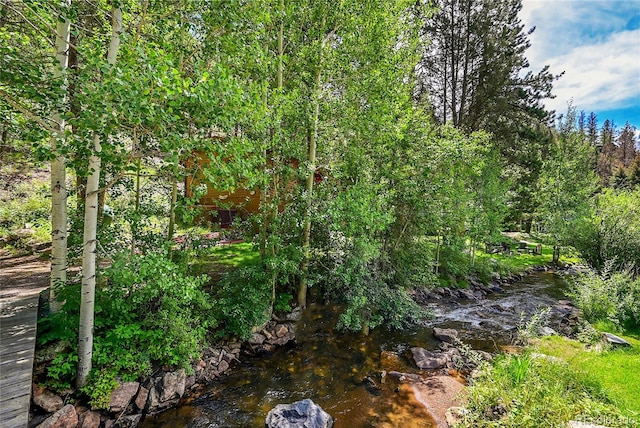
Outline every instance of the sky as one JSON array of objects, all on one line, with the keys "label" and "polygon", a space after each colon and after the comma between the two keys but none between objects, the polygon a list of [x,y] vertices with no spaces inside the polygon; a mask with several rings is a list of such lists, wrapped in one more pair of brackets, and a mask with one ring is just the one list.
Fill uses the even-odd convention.
[{"label": "sky", "polygon": [[556,98],[544,100],[546,107],[559,113],[566,112],[569,100],[579,110],[584,110],[587,115],[592,111],[597,114],[599,128],[606,119],[613,120],[618,130],[628,122],[640,129],[640,0],[523,0],[523,8],[519,16],[526,28],[537,27],[529,37],[531,45],[526,54],[531,66],[530,71],[537,71],[549,64],[551,73],[558,74],[564,71],[564,75],[553,84]]}]

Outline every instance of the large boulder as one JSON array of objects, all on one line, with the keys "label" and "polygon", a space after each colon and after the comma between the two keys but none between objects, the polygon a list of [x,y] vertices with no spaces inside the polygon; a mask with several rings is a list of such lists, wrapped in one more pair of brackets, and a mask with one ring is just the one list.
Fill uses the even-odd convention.
[{"label": "large boulder", "polygon": [[419,347],[412,347],[411,350],[414,360],[418,368],[423,369],[438,369],[446,367],[448,360],[446,356],[440,353],[431,352]]},{"label": "large boulder", "polygon": [[93,411],[86,411],[79,415],[79,422],[78,426],[82,428],[99,428],[101,421],[100,413]]},{"label": "large boulder", "polygon": [[266,423],[267,428],[332,428],[334,419],[319,406],[309,399],[304,400],[289,404],[282,404],[278,405],[267,414]]},{"label": "large boulder", "polygon": [[113,425],[114,428],[137,428],[142,420],[142,414],[137,414],[135,415],[130,415],[119,418]]}]

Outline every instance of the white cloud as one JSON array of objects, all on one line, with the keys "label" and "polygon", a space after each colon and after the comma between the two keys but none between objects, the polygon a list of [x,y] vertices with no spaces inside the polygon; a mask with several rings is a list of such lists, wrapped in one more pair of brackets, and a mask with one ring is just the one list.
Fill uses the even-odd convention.
[{"label": "white cloud", "polygon": [[526,54],[534,71],[548,64],[552,73],[557,74],[564,71],[564,76],[553,85],[556,98],[545,102],[548,108],[563,113],[569,100],[573,99],[573,105],[587,111],[596,111],[618,109],[640,104],[640,29],[631,24],[633,19],[638,20],[640,15],[640,1],[552,0],[524,0],[520,18],[527,27],[536,26],[536,30],[530,37],[531,47]]},{"label": "white cloud", "polygon": [[565,71],[565,75],[554,84],[554,92],[556,99],[550,100],[546,103],[549,108],[562,110],[569,99],[574,98],[574,105],[585,110],[607,110],[617,108],[627,107],[640,100],[640,29],[613,34],[605,42],[574,48],[565,54],[549,59],[548,63],[553,73]]}]

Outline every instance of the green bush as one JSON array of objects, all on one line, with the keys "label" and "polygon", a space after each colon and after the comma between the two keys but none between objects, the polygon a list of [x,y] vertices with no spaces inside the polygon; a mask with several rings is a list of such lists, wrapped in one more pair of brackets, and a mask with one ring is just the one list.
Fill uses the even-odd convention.
[{"label": "green bush", "polygon": [[34,238],[38,241],[44,242],[50,239],[51,233],[50,221],[51,203],[49,184],[33,180],[22,182],[13,189],[9,195],[8,200],[0,200],[0,236],[5,235],[17,229],[23,229],[28,223],[36,232]]},{"label": "green bush", "polygon": [[588,219],[579,224],[571,230],[570,242],[576,247],[591,266],[597,269],[603,269],[606,262],[610,261],[616,270],[627,269],[634,270],[636,274],[640,272],[640,214],[640,187],[633,190],[622,190],[606,189],[597,196],[595,213]]},{"label": "green bush", "polygon": [[632,328],[640,326],[640,278],[634,279],[630,271],[612,272],[613,263],[607,263],[602,273],[590,270],[579,275],[572,279],[572,289],[570,294],[576,305],[581,308],[587,320],[592,323],[613,323],[617,325]]},{"label": "green bush", "polygon": [[219,287],[215,295],[215,313],[217,319],[224,320],[217,333],[217,337],[238,337],[245,339],[250,337],[252,328],[266,322],[270,317],[271,301],[272,293],[264,266],[260,265],[251,265],[241,267],[225,274],[218,284]]},{"label": "green bush", "polygon": [[[189,276],[184,269],[169,260],[166,253],[150,253],[143,256],[124,253],[115,257],[110,267],[106,269],[96,292],[94,336],[93,371],[94,383],[101,386],[86,391],[96,403],[102,403],[105,385],[112,385],[108,378],[116,377],[127,382],[148,374],[155,365],[169,365],[190,369],[190,359],[198,357],[209,329],[216,326],[211,299],[201,288],[208,278]],[[66,351],[58,356],[48,370],[49,377],[59,387],[70,383],[75,375],[80,298],[79,284],[62,287],[59,297],[65,300],[61,311],[46,318],[41,323],[39,342],[45,344],[55,341],[66,343]]]}]

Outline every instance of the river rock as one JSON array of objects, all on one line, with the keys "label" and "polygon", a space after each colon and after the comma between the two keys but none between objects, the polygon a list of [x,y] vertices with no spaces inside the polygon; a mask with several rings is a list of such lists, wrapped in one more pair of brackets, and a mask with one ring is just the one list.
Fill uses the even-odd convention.
[{"label": "river rock", "polygon": [[222,360],[219,364],[217,368],[217,372],[220,374],[226,372],[230,367],[229,363],[225,360]]},{"label": "river rock", "polygon": [[554,336],[559,334],[552,328],[545,326],[543,326],[540,330],[540,335],[543,336]]},{"label": "river rock", "polygon": [[454,406],[464,406],[466,403],[466,396],[463,384],[451,376],[433,376],[424,379],[420,382],[412,384],[413,391],[418,402],[423,404],[432,416],[438,428],[447,426],[446,417],[447,410]]},{"label": "river rock", "polygon": [[146,388],[142,386],[140,386],[138,393],[135,400],[135,404],[139,410],[144,410],[148,399],[149,393],[149,389]]},{"label": "river rock", "polygon": [[390,377],[398,379],[400,382],[411,381],[415,382],[423,380],[421,379],[423,378],[419,375],[410,373],[404,373],[396,371],[390,371],[387,375]]},{"label": "river rock", "polygon": [[629,342],[622,338],[613,334],[605,332],[603,332],[602,335],[602,339],[607,342],[613,345],[622,346],[627,346],[631,347],[632,346]]},{"label": "river rock", "polygon": [[32,229],[28,228],[22,228],[24,229],[19,229],[12,232],[8,235],[8,238],[9,242],[22,240],[25,239],[30,238],[36,234],[36,231]]},{"label": "river rock", "polygon": [[284,337],[284,336],[289,334],[289,330],[286,325],[282,324],[278,324],[280,325],[276,325],[275,330],[276,336],[279,338]]},{"label": "river rock", "polygon": [[[262,334],[258,333],[254,333],[250,339],[248,341],[249,345],[253,346],[256,345],[261,345],[268,337]],[[264,332],[270,335],[268,336],[271,336],[268,332]]]},{"label": "river rock", "polygon": [[289,404],[282,404],[278,405],[267,414],[266,423],[267,428],[332,428],[334,419],[319,406],[309,399],[304,400]]},{"label": "river rock", "polygon": [[35,428],[75,428],[78,424],[78,415],[73,405],[67,404]]},{"label": "river rock", "polygon": [[79,426],[82,428],[99,428],[101,421],[100,413],[93,411],[87,411],[79,415]]},{"label": "river rock", "polygon": [[61,397],[54,393],[43,387],[38,387],[34,384],[32,388],[33,394],[33,403],[47,412],[50,413],[56,412],[64,407],[64,403]]},{"label": "river rock", "polygon": [[381,387],[372,377],[368,376],[363,379],[363,384],[366,390],[370,393],[374,395],[379,395],[381,390]]},{"label": "river rock", "polygon": [[133,399],[137,393],[140,386],[138,382],[128,382],[120,385],[117,389],[112,392],[109,405],[109,410],[112,412],[119,413],[125,410]]},{"label": "river rock", "polygon": [[434,337],[444,342],[454,344],[458,342],[458,331],[454,329],[445,329],[434,327],[433,332]]},{"label": "river rock", "polygon": [[437,369],[444,368],[447,364],[448,361],[446,357],[440,353],[431,352],[419,347],[412,347],[411,350],[414,360],[419,369]]},{"label": "river rock", "polygon": [[178,399],[182,397],[184,393],[186,384],[186,375],[184,369],[177,370],[179,371],[165,373],[162,379],[161,388],[159,396],[160,402],[166,402],[177,398]]}]

